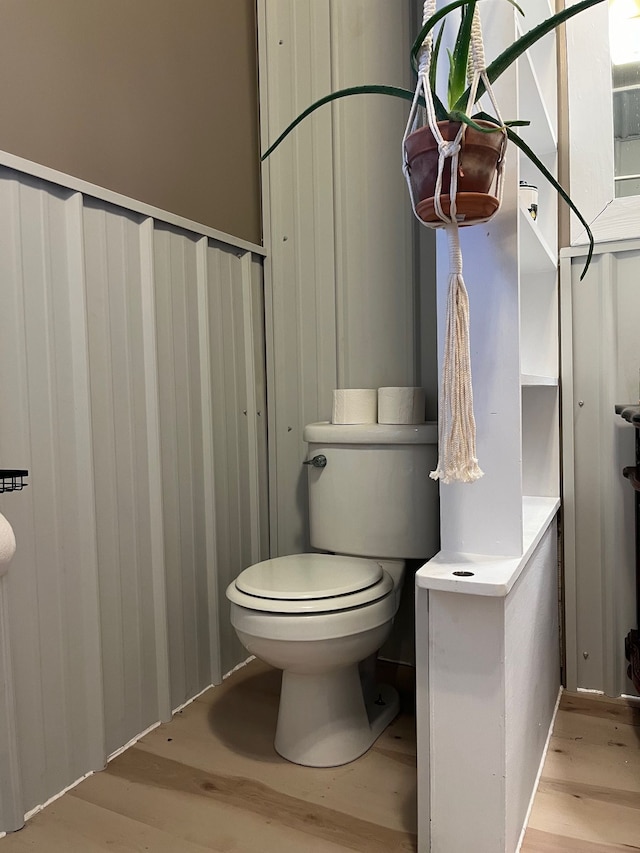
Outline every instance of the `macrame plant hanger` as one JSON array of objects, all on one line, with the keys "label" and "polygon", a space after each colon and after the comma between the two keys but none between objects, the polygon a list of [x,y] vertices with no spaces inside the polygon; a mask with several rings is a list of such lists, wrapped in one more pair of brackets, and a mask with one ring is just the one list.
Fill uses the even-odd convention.
[{"label": "macrame plant hanger", "polygon": [[[437,467],[429,476],[447,483],[455,481],[472,482],[483,476],[476,454],[476,428],[474,415],[469,336],[469,300],[462,273],[462,259],[456,203],[460,154],[463,148],[467,125],[461,123],[459,131],[452,141],[445,140],[439,128],[429,81],[433,35],[430,30],[420,49],[417,86],[403,140],[403,170],[408,185],[414,214],[423,225],[433,228],[445,228],[448,238],[450,267],[438,420],[439,453]],[[410,178],[410,170],[404,143],[409,135],[424,124],[424,114],[438,147],[438,168],[433,205],[438,221],[426,222],[418,214]],[[506,133],[486,70],[479,12],[476,5],[473,16],[468,71],[469,89],[468,112],[475,102],[479,83],[483,82],[501,129],[496,131],[504,136],[497,166],[495,191],[499,206],[488,216],[464,221],[465,225],[487,222],[496,214],[502,200],[504,160]],[[447,159],[451,160],[449,202],[449,214],[445,213],[441,200],[444,168]],[[436,0],[425,0],[423,8],[423,25],[436,12]],[[419,105],[421,95],[425,101],[425,110]]]}]

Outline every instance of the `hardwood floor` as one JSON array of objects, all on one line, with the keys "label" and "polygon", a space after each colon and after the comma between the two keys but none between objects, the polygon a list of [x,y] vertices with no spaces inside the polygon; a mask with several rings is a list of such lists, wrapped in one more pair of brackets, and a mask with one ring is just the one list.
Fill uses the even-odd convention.
[{"label": "hardwood floor", "polygon": [[623,701],[612,701],[585,695],[564,694],[561,703],[521,853],[619,853],[640,850],[640,707]]},{"label": "hardwood floor", "polygon": [[[30,820],[25,828],[0,840],[0,853],[63,853],[141,853],[197,853],[201,851],[233,851],[237,853],[329,853],[349,850],[376,853],[416,850],[415,724],[411,690],[400,682],[403,712],[362,759],[344,767],[318,770],[288,764],[272,750],[280,674],[255,661],[181,711],[170,724],[160,726],[110,763],[104,772],[93,775]],[[640,710],[625,705],[566,695],[563,700],[522,853],[589,853],[640,850]],[[391,676],[406,675],[407,669],[391,667]],[[446,851],[450,853],[491,853],[486,851]]]}]

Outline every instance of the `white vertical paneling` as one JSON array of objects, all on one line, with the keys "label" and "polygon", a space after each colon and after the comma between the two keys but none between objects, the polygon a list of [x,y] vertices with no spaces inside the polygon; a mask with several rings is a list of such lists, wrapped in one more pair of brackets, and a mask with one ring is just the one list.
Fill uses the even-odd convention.
[{"label": "white vertical paneling", "polygon": [[[0,386],[3,404],[0,408],[0,457],[3,467],[26,467],[30,458],[27,430],[28,407],[26,378],[25,329],[21,283],[22,275],[19,218],[19,183],[15,174],[3,168],[0,172],[0,275],[2,282],[2,310],[0,314]],[[0,690],[2,697],[1,749],[6,758],[0,770],[0,831],[17,829],[22,825],[25,811],[23,795],[21,760],[23,752],[19,750],[16,711],[16,698],[11,649],[9,598],[9,577],[4,577],[0,582],[1,613]],[[30,539],[23,543],[23,534],[29,537],[32,532],[29,515],[30,501],[26,491],[0,498],[2,511],[11,519],[22,556],[22,551],[33,554],[34,542]],[[34,628],[34,608],[30,606],[23,623],[27,629],[26,643],[35,652],[35,639],[30,630]],[[20,589],[34,585],[27,561],[21,571],[30,573],[20,579]],[[37,742],[31,755],[36,755],[42,746],[41,727],[34,732]],[[36,703],[41,700],[39,680],[37,675],[32,694]],[[38,721],[37,708],[32,708],[29,722]],[[25,663],[25,650],[21,648],[19,657],[13,659]],[[35,730],[22,722],[22,731]],[[17,604],[14,584],[13,608]],[[7,502],[12,497],[13,509]]]},{"label": "white vertical paneling", "polygon": [[[81,771],[87,758],[93,770],[103,766],[105,749],[104,688],[102,673],[101,639],[94,629],[100,617],[94,461],[91,427],[90,380],[85,261],[83,234],[83,198],[77,191],[65,203],[66,262],[58,271],[59,279],[67,282],[68,296],[56,311],[55,345],[59,359],[59,340],[68,334],[70,351],[68,360],[61,361],[57,369],[60,377],[73,382],[72,388],[60,398],[64,419],[60,415],[58,428],[65,441],[58,441],[59,475],[64,483],[66,471],[70,486],[62,488],[65,523],[62,545],[65,557],[64,584],[64,617],[68,654],[66,675],[70,680],[73,711],[67,717],[73,741],[72,752],[80,753],[73,766],[74,775]],[[53,246],[58,237],[52,233],[51,257],[56,256]],[[82,644],[77,643],[78,635],[85,638]]]},{"label": "white vertical paneling", "polygon": [[[22,781],[24,757],[35,759],[44,753],[44,740],[40,717],[42,706],[42,692],[40,683],[36,609],[33,605],[35,594],[34,542],[30,490],[22,492],[0,498],[2,511],[10,518],[19,546],[18,558],[14,560],[13,571],[22,564],[18,586],[7,577],[2,580],[2,660],[3,726],[3,744],[8,759],[1,769],[2,810],[0,831],[17,829],[22,824],[26,807]],[[0,382],[3,404],[0,408],[0,452],[3,466],[26,467],[30,465],[27,375],[25,344],[26,336],[22,290],[22,249],[20,227],[20,187],[18,176],[4,168],[0,173],[0,269],[3,309],[0,313]],[[31,667],[30,672],[34,673],[30,705],[20,716],[20,730],[12,714],[13,709],[18,710],[13,671],[17,665]],[[13,661],[9,657],[11,646],[11,616],[8,602],[11,595],[13,614],[19,614],[25,633],[18,651],[13,650]],[[30,741],[26,748],[21,748],[19,733],[24,733]],[[33,777],[29,775],[24,793],[34,797],[29,787]],[[19,772],[14,777],[12,763],[18,760]]]},{"label": "white vertical paneling", "polygon": [[100,202],[87,201],[84,212],[84,235],[90,353],[92,423],[96,473],[95,496],[97,516],[101,615],[107,750],[109,754],[158,719],[158,673],[156,663],[156,616],[154,607],[147,412],[147,385],[157,381],[145,371],[140,218]]},{"label": "white vertical paneling", "polygon": [[246,656],[229,621],[225,588],[246,566],[268,556],[268,514],[266,474],[266,413],[264,409],[264,339],[262,331],[262,281],[252,268],[250,257],[211,246],[208,265],[209,325],[213,438],[215,469],[215,492],[218,577],[218,593],[221,615],[219,628],[223,671],[227,671]]},{"label": "white vertical paneling", "polygon": [[12,499],[11,518],[20,545],[8,582],[20,759],[24,788],[24,811],[39,803],[89,769],[102,766],[104,759],[100,642],[94,628],[99,623],[93,470],[90,442],[87,354],[80,200],[77,195],[4,170],[0,190],[3,220],[7,223],[3,255],[3,285],[12,328],[2,339],[3,391],[12,402],[2,423],[2,455],[30,471],[30,487]]},{"label": "white vertical paneling", "polygon": [[13,831],[18,829],[24,824],[24,813],[21,774],[17,748],[16,725],[16,714],[9,628],[9,610],[6,590],[7,586],[6,580],[0,576],[0,754],[2,761],[0,768],[0,831]]},{"label": "white vertical paneling", "polygon": [[[414,267],[414,222],[401,165],[401,142],[407,121],[408,104],[394,97],[371,96],[346,98],[335,103],[333,127],[338,356],[338,382],[341,387],[372,387],[415,384],[417,353],[415,336],[416,274]],[[408,88],[414,85],[408,60],[414,26],[410,1],[389,4],[386,0],[352,0],[348,3],[330,2],[332,90],[374,82]]]},{"label": "white vertical paneling", "polygon": [[256,394],[256,361],[254,357],[255,335],[255,321],[261,322],[261,317],[254,317],[254,299],[253,294],[254,284],[251,257],[245,253],[242,258],[241,277],[242,312],[243,322],[242,337],[244,345],[245,376],[247,415],[247,466],[249,493],[249,513],[251,556],[251,563],[259,562],[261,555],[260,495],[259,482],[260,472],[259,465],[258,418],[266,418],[266,411],[261,413]]},{"label": "white vertical paneling", "polygon": [[159,720],[166,721],[170,720],[172,709],[171,702],[166,577],[165,565],[160,426],[160,412],[158,380],[154,268],[154,224],[152,218],[146,218],[140,225],[140,251],[142,330],[145,372],[145,408],[147,432],[147,466],[149,489],[150,555],[152,582],[152,595],[155,629],[155,663],[157,678],[157,699]]},{"label": "white vertical paneling", "polygon": [[241,656],[240,644],[230,623],[228,613],[229,606],[224,593],[226,581],[230,582],[235,575],[231,571],[242,564],[244,558],[243,547],[248,537],[242,523],[244,516],[241,506],[239,481],[241,432],[244,427],[244,390],[238,393],[237,384],[238,374],[244,379],[244,370],[238,371],[236,364],[238,354],[244,355],[243,347],[239,352],[234,339],[232,296],[241,294],[239,277],[231,275],[232,259],[226,252],[216,251],[212,246],[207,264],[208,286],[207,317],[210,347],[213,454],[215,462],[216,550],[220,572],[217,591],[222,615],[218,626],[222,671],[228,671],[227,663]]},{"label": "white vertical paneling", "polygon": [[636,331],[640,305],[637,285],[640,262],[640,245],[633,241],[618,244],[615,251],[609,251],[606,244],[597,249],[590,274],[580,283],[581,259],[563,266],[563,327],[572,333],[563,337],[563,367],[564,479],[567,484],[565,521],[567,641],[567,677],[569,686],[599,690],[613,696],[634,692],[631,681],[627,678],[623,638],[636,623],[635,598],[634,497],[632,488],[622,475],[622,468],[635,463],[635,430],[614,413],[615,403],[638,403],[640,374],[640,342]]},{"label": "white vertical paneling", "polygon": [[203,501],[202,411],[197,308],[197,245],[195,237],[156,226],[154,262],[156,287],[156,308],[164,528],[172,707],[176,707],[209,684],[210,673],[205,524]]},{"label": "white vertical paneling", "polygon": [[203,472],[206,562],[209,621],[209,646],[211,678],[214,683],[221,683],[223,675],[221,657],[220,626],[220,612],[221,604],[218,587],[218,568],[216,551],[217,535],[217,523],[215,497],[214,451],[214,431],[212,413],[209,315],[208,271],[208,239],[203,237],[197,241],[197,274],[198,328],[200,351],[200,371],[202,406]]},{"label": "white vertical paneling", "polygon": [[251,328],[253,336],[253,357],[255,365],[253,371],[256,412],[261,412],[261,420],[255,423],[260,426],[256,431],[258,474],[258,488],[259,526],[260,534],[259,547],[260,559],[266,559],[270,552],[270,490],[268,458],[268,430],[269,414],[267,406],[266,343],[265,302],[265,286],[264,265],[261,259],[253,256],[251,264],[251,303],[244,311],[251,310]]},{"label": "white vertical paneling", "polygon": [[[273,345],[272,387],[270,397],[274,514],[273,553],[287,554],[308,548],[306,509],[306,487],[301,466],[306,451],[301,436],[306,423],[330,417],[332,388],[337,387],[337,341],[336,336],[333,159],[331,109],[325,108],[303,123],[266,163],[270,192],[268,217],[271,233],[269,306],[266,313]],[[264,29],[260,47],[266,72],[261,94],[261,110],[269,141],[273,141],[285,126],[312,101],[332,90],[330,1],[265,0]]]},{"label": "white vertical paneling", "polygon": [[[10,516],[19,545],[10,576],[3,578],[0,626],[3,635],[0,662],[0,703],[5,710],[0,728],[0,831],[17,829],[24,815],[88,772],[102,767],[108,755],[211,683],[245,656],[228,621],[223,588],[243,567],[269,553],[263,276],[261,262],[245,252],[114,206],[3,168],[0,174],[0,274],[3,284],[3,310],[0,314],[0,459],[4,467],[29,468],[29,488],[2,498],[2,509]],[[10,714],[12,702],[17,710],[15,732]]]},{"label": "white vertical paneling", "polygon": [[[270,242],[267,315],[271,387],[269,400],[272,456],[273,553],[282,554],[308,549],[306,477],[301,466],[306,450],[301,434],[306,423],[331,417],[331,390],[340,386],[415,384],[419,354],[415,331],[418,327],[417,272],[414,268],[414,228],[402,176],[400,144],[409,107],[389,98],[370,96],[349,99],[319,110],[301,124],[266,162],[267,218]],[[269,143],[274,140],[289,122],[314,100],[342,86],[371,81],[410,85],[408,58],[413,22],[413,4],[407,0],[400,3],[316,0],[263,0],[260,9],[260,53],[265,83],[261,93],[261,110]],[[426,280],[424,290],[433,292],[433,280]]]}]

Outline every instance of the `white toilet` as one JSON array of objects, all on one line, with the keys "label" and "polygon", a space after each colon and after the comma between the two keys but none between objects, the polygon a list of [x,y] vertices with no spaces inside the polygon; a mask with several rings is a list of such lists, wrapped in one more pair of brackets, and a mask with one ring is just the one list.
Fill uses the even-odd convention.
[{"label": "white toilet", "polygon": [[429,559],[439,548],[438,486],[428,475],[436,467],[437,425],[339,425],[319,423],[306,426],[303,439],[309,444],[309,513],[311,546],[330,553],[297,554],[265,561],[246,568],[227,589],[233,627],[249,653],[284,671],[274,749],[286,759],[305,766],[328,767],[348,763],[365,752],[398,713],[398,695],[392,687],[374,685],[371,674],[376,654],[389,634],[398,606],[406,558]]}]

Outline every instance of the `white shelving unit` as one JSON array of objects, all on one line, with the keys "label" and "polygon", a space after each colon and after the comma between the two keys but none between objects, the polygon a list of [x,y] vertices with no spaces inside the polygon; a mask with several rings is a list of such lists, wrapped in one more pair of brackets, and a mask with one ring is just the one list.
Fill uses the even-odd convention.
[{"label": "white shelving unit", "polygon": [[[559,426],[557,268],[557,196],[530,162],[514,146],[509,150],[502,210],[490,224],[461,230],[465,280],[470,296],[472,365],[479,462],[486,475],[474,484],[441,486],[441,552],[416,574],[419,850],[434,853],[456,850],[516,851],[520,839],[550,729],[560,687],[558,628],[556,514],[559,507]],[[551,33],[494,86],[503,117],[531,120],[521,135],[552,172],[557,168],[555,35]],[[554,13],[548,0],[526,0],[524,22],[509,4],[488,1],[481,6],[486,54],[490,61],[521,33]],[[443,234],[439,236],[438,286],[439,330],[443,327],[449,263]],[[538,219],[534,221],[518,202],[520,179],[539,187]]]}]

